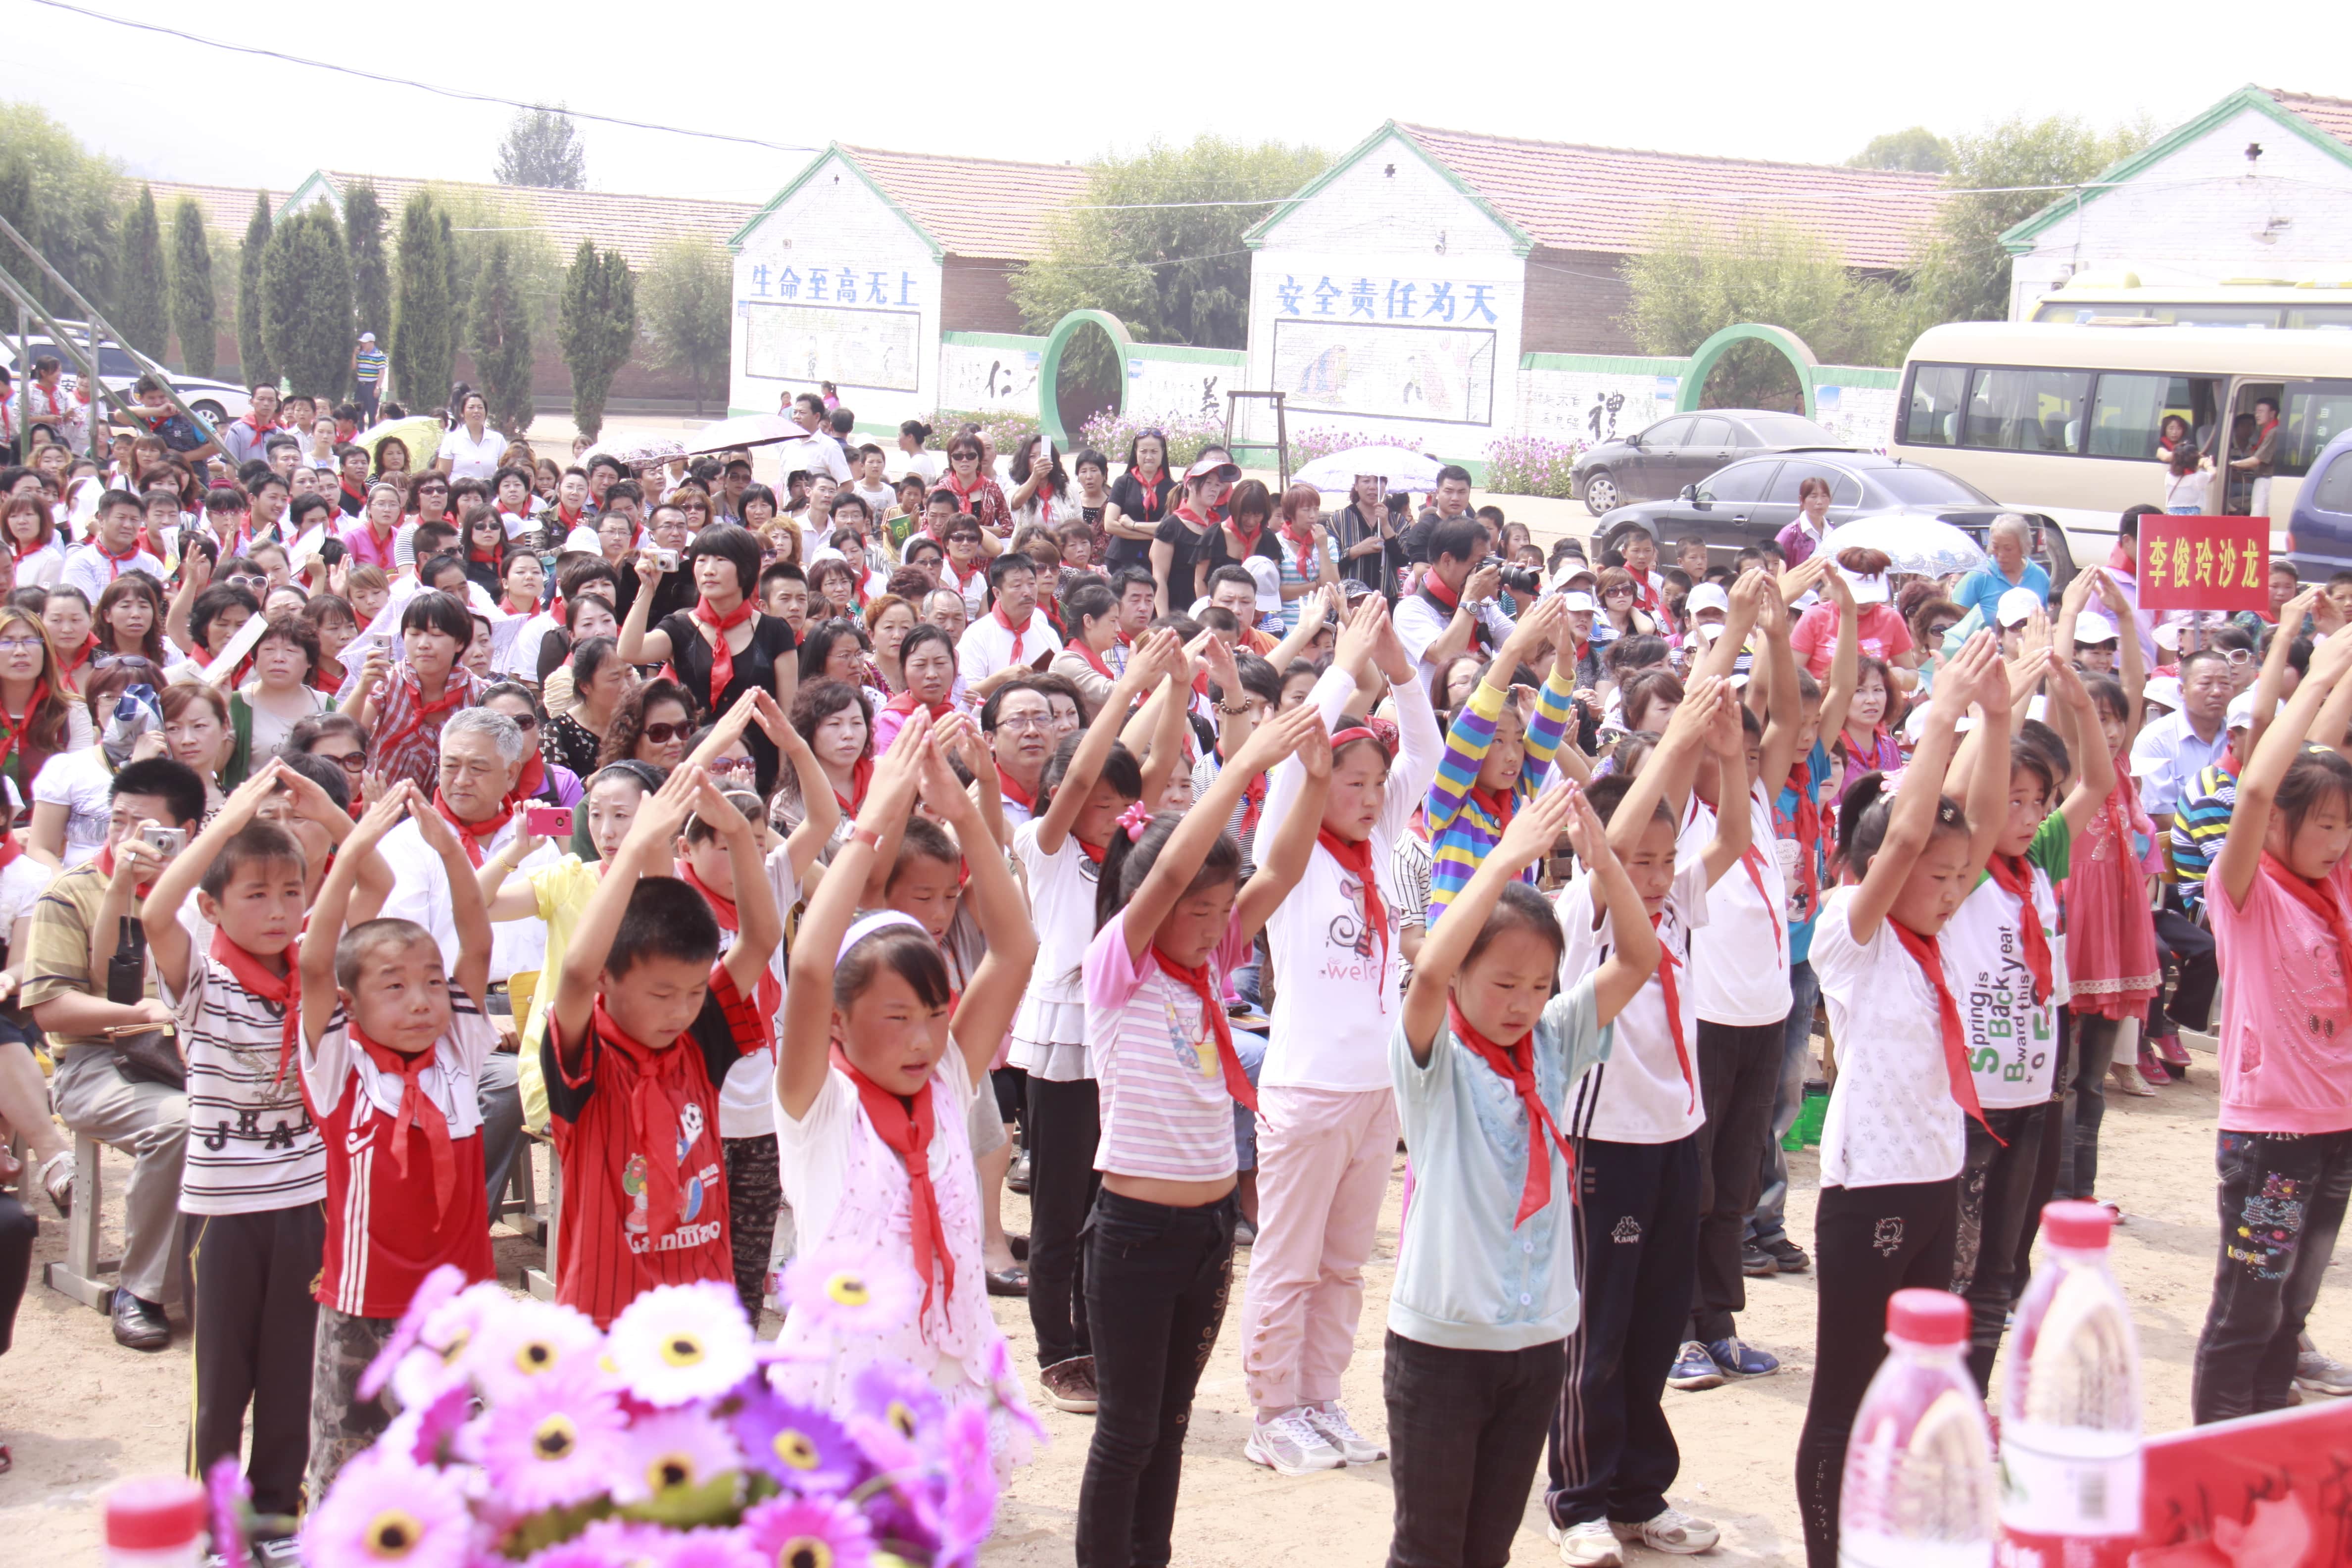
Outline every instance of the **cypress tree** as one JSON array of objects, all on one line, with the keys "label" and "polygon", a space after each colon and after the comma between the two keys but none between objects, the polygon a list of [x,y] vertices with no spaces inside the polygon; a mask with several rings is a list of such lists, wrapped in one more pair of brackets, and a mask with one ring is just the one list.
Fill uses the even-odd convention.
[{"label": "cypress tree", "polygon": [[351,186],[344,195],[344,227],[352,262],[357,330],[375,332],[381,341],[390,335],[393,319],[391,278],[385,246],[386,217],[373,184],[362,180]]},{"label": "cypress tree", "polygon": [[249,386],[278,379],[268,351],[263,327],[262,279],[265,258],[272,233],[271,215],[266,193],[257,192],[255,210],[246,231],[239,263],[236,326],[242,381]]},{"label": "cypress tree", "polygon": [[512,435],[527,429],[532,418],[533,348],[530,310],[514,276],[509,242],[501,236],[496,239],[479,276],[472,304],[470,336],[473,355],[492,423]]},{"label": "cypress tree", "polygon": [[174,207],[171,298],[173,321],[179,340],[182,362],[190,375],[210,377],[216,373],[217,310],[214,284],[211,248],[201,208],[192,196],[183,195]]},{"label": "cypress tree", "polygon": [[599,253],[592,243],[583,239],[566,276],[560,307],[559,342],[573,380],[573,417],[579,431],[593,440],[601,431],[605,402],[614,374],[626,360],[637,335],[634,277],[626,260],[615,249]]},{"label": "cypress tree", "polygon": [[452,261],[448,227],[428,191],[420,190],[410,196],[403,210],[390,358],[393,383],[404,403],[420,414],[438,407],[452,385],[459,304],[451,295]]},{"label": "cypress tree", "polygon": [[162,359],[167,348],[170,331],[169,292],[158,216],[151,188],[142,184],[139,196],[128,213],[120,236],[120,286],[109,320],[130,346],[153,358]]},{"label": "cypress tree", "polygon": [[350,263],[340,225],[331,209],[315,204],[277,226],[265,258],[262,283],[265,337],[271,360],[282,368],[297,393],[331,396],[346,379],[353,334]]}]

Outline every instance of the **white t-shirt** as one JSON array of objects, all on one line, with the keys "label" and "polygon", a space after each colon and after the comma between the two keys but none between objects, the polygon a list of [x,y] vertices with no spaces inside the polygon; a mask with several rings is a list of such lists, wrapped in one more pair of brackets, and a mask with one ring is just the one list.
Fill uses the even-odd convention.
[{"label": "white t-shirt", "polygon": [[1821,1171],[1823,1186],[1856,1187],[1934,1182],[1958,1175],[1964,1157],[1964,1115],[1954,1097],[1945,1058],[1937,999],[1928,979],[1897,937],[1891,921],[1882,921],[1871,942],[1864,946],[1852,934],[1848,912],[1859,889],[1847,886],[1830,894],[1815,927],[1810,958],[1820,982],[1837,1048],[1839,1070],[1827,1110],[1822,1142]]},{"label": "white t-shirt", "polygon": [[61,861],[68,870],[95,857],[104,846],[110,819],[112,772],[100,750],[95,746],[52,755],[32,784],[34,804],[63,805],[68,811]]},{"label": "white t-shirt", "polygon": [[[805,1245],[829,1237],[843,1199],[845,1179],[851,1164],[851,1148],[862,1114],[857,1087],[839,1067],[829,1067],[822,1088],[804,1114],[796,1121],[783,1110],[772,1088],[770,1104],[779,1148],[781,1188],[792,1209],[794,1229]],[[961,1050],[951,1042],[935,1067],[931,1081],[936,1125],[944,1127],[951,1118],[961,1121],[968,1114],[976,1096]],[[954,1139],[934,1136],[929,1146],[929,1166],[933,1182],[943,1192],[949,1187],[958,1158],[969,1163],[968,1146]],[[879,1243],[882,1237],[858,1238]]]},{"label": "white t-shirt", "polygon": [[[28,915],[36,900],[46,891],[55,874],[47,865],[21,851],[5,868],[0,868],[0,942],[7,942],[18,919]],[[20,959],[25,955],[12,952],[11,957]]]},{"label": "white t-shirt", "polygon": [[481,440],[475,441],[462,422],[457,427],[443,434],[437,456],[452,458],[450,479],[475,479],[488,480],[494,476],[509,444],[505,436],[486,422]]},{"label": "white t-shirt", "polygon": [[[1671,1143],[1703,1126],[1706,1112],[1697,1087],[1695,1039],[1696,1020],[1688,961],[1693,929],[1706,927],[1710,918],[1710,892],[1702,858],[1678,859],[1674,882],[1656,928],[1660,942],[1680,966],[1675,972],[1682,1033],[1678,1049],[1659,976],[1654,973],[1615,1020],[1614,1047],[1609,1061],[1590,1091],[1594,1097],[1589,1135],[1605,1142],[1643,1144]],[[1591,875],[1578,875],[1556,900],[1566,944],[1559,975],[1564,990],[1599,968],[1614,948],[1613,921],[1605,918],[1596,931],[1594,890]]]},{"label": "white t-shirt", "polygon": [[[1785,916],[1787,882],[1773,846],[1772,818],[1761,801],[1750,792],[1751,846],[1743,864],[1733,866],[1708,891],[1708,923],[1693,937],[1688,992],[1694,1017],[1726,1026],[1748,1026],[1782,1023],[1792,1004]],[[1717,834],[1717,814],[1693,793],[1677,848],[1678,862],[1698,858]]]},{"label": "white t-shirt", "polygon": [[[404,821],[387,832],[378,849],[393,874],[394,884],[380,911],[384,918],[407,919],[431,931],[443,954],[446,973],[453,974],[461,956],[447,871],[439,856],[425,841],[415,821]],[[503,984],[516,973],[543,970],[548,929],[543,921],[530,918],[494,924],[488,983]],[[520,811],[481,847],[486,856],[497,853],[522,832],[525,816]],[[514,868],[520,874],[557,863],[563,857],[551,841],[520,860]]]},{"label": "white t-shirt", "polygon": [[[740,1056],[719,1087],[719,1122],[722,1140],[773,1135],[777,1120],[773,1093],[777,1058],[773,1045]],[[772,890],[779,912],[789,911],[803,896],[787,847],[781,845],[765,860]],[[779,943],[768,969],[781,984],[788,984],[788,955],[785,943]],[[734,935],[721,931],[721,957],[732,945]],[[771,1021],[771,1033],[781,1027],[782,1007],[780,1000],[776,1019]]]},{"label": "white t-shirt", "polygon": [[2053,956],[2053,998],[2037,1006],[2020,936],[2021,901],[1985,874],[1952,916],[1938,939],[1946,976],[1960,1011],[1975,1084],[1982,1109],[2008,1109],[2041,1103],[2050,1099],[2055,1063],[2054,998],[2063,992],[2056,902],[2049,879],[2041,867],[2029,865],[2032,895]]},{"label": "white t-shirt", "polygon": [[279,1078],[283,1016],[245,987],[210,952],[214,928],[196,914],[192,900],[180,914],[193,944],[186,993],[176,996],[159,973],[159,997],[177,1014],[187,1062],[188,1134],[180,1197],[181,1212],[203,1215],[253,1214],[320,1201],[326,1196],[324,1144],[304,1105],[299,1079],[291,1069]]},{"label": "white t-shirt", "polygon": [[827,473],[843,485],[849,484],[853,476],[842,444],[828,433],[820,433],[785,441],[780,447],[781,471],[787,475],[797,470],[804,470],[812,476]]},{"label": "white t-shirt", "polygon": [[1392,865],[1393,852],[1376,837],[1373,869],[1386,925],[1370,930],[1360,880],[1318,842],[1311,848],[1299,883],[1270,915],[1265,929],[1277,982],[1260,1084],[1350,1092],[1377,1091],[1392,1088],[1388,1047],[1397,1025],[1402,960],[1398,912],[1402,900]]},{"label": "white t-shirt", "polygon": [[1047,855],[1038,847],[1038,825],[1031,820],[1013,830],[1012,854],[1026,878],[1038,952],[1013,1023],[1010,1063],[1050,1082],[1070,1082],[1091,1078],[1086,1046],[1086,1008],[1081,967],[1094,935],[1099,868],[1073,835],[1065,834],[1059,851]]},{"label": "white t-shirt", "polygon": [[883,514],[895,501],[895,491],[887,483],[877,483],[872,486],[858,484],[849,487],[852,491],[866,502],[870,510],[871,518],[878,522]]},{"label": "white t-shirt", "polygon": [[[447,985],[451,1012],[448,1028],[435,1041],[435,1061],[419,1073],[416,1083],[442,1111],[453,1142],[475,1135],[481,1128],[478,1084],[484,1066],[499,1043],[498,1028],[453,982]],[[349,1039],[347,1013],[338,1007],[312,1052],[298,1052],[311,1101],[323,1115],[339,1106],[348,1085],[365,1097],[381,1115],[396,1118],[404,1088],[401,1075],[385,1073]]]},{"label": "white t-shirt", "polygon": [[[969,625],[958,645],[959,671],[967,682],[975,684],[1013,664],[1015,635],[991,614],[982,616]],[[1033,610],[1028,625],[1019,633],[1020,650],[1018,663],[1027,667],[1044,654],[1059,653],[1062,642],[1041,611]]]},{"label": "white t-shirt", "polygon": [[93,542],[76,546],[68,556],[58,577],[58,585],[79,588],[93,606],[100,595],[121,572],[135,570],[146,573],[161,584],[169,575],[163,563],[146,550],[135,550],[130,560],[118,562],[106,556]]}]

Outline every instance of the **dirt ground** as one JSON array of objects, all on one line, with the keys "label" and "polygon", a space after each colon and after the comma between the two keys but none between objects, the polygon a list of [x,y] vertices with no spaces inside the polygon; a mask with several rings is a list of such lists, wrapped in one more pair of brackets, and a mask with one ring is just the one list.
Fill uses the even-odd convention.
[{"label": "dirt ground", "polygon": [[[174,1469],[184,1461],[190,1373],[184,1330],[169,1351],[144,1356],[113,1345],[104,1319],[40,1285],[37,1266],[63,1256],[63,1226],[41,1201],[42,1237],[13,1352],[0,1362],[0,1440],[14,1447],[15,1470],[0,1479],[0,1541],[41,1543],[41,1562],[68,1565],[99,1560],[100,1498],[125,1476]],[[2101,1153],[2107,1191],[2127,1215],[2115,1240],[2116,1262],[2140,1329],[2148,1429],[2166,1431],[2187,1424],[2190,1357],[2208,1299],[2216,1227],[2210,1172],[2215,1100],[2210,1058],[2200,1058],[2188,1080],[2147,1100],[2111,1094]],[[1235,1298],[1195,1406],[1175,1544],[1180,1568],[1240,1568],[1286,1560],[1370,1567],[1384,1560],[1391,1500],[1386,1465],[1285,1479],[1241,1458],[1248,1415],[1236,1349],[1245,1252],[1236,1271]],[[1709,1562],[1774,1565],[1802,1562],[1791,1483],[1793,1447],[1810,1387],[1814,1285],[1811,1274],[1751,1281],[1742,1334],[1783,1359],[1780,1374],[1706,1392],[1665,1395],[1684,1458],[1674,1504],[1717,1522],[1724,1541]],[[1090,1430],[1089,1419],[1045,1411],[1053,1440],[1036,1463],[1013,1479],[985,1562],[992,1568],[1069,1563],[1075,1509]],[[1346,1395],[1361,1428],[1381,1430],[1380,1349],[1395,1246],[1401,1164],[1384,1214]],[[2352,1301],[2331,1285],[2321,1296],[2313,1328],[2321,1345],[2352,1353]],[[1798,1156],[1791,1231],[1801,1242],[1811,1237],[1815,1159]],[[1543,1530],[1538,1487],[1512,1561],[1534,1565],[1553,1560]],[[996,1316],[1025,1367],[1034,1343],[1024,1302],[999,1300]],[[500,1229],[497,1251],[500,1277],[512,1286],[541,1249]],[[118,1238],[123,1160],[108,1155],[108,1234]],[[1008,1228],[1026,1226],[1024,1202],[1008,1194]]]}]

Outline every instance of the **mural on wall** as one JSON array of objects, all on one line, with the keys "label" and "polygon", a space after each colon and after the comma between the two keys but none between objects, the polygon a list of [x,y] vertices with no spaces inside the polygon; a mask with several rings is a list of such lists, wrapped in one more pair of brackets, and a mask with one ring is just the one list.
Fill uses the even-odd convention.
[{"label": "mural on wall", "polygon": [[1128,386],[1124,413],[1136,417],[1222,417],[1225,411],[1227,385],[1247,385],[1244,376],[1245,355],[1235,350],[1228,366],[1192,360],[1161,360],[1139,354],[1128,360]]},{"label": "mural on wall", "polygon": [[919,373],[920,314],[914,310],[848,310],[825,306],[737,302],[745,334],[744,369],[747,375],[808,383],[829,380],[840,386],[911,392],[918,388]]},{"label": "mural on wall", "polygon": [[1590,445],[1638,432],[1673,411],[1680,382],[1676,375],[1610,371],[1580,372],[1546,368],[1522,369],[1520,420],[1525,433]]},{"label": "mural on wall", "polygon": [[1446,423],[1490,424],[1496,349],[1494,331],[1298,320],[1277,318],[1273,330],[1272,382],[1294,407]]},{"label": "mural on wall", "polygon": [[1038,349],[1028,350],[945,342],[941,345],[939,408],[952,410],[981,410],[1021,406],[1034,412],[1045,339],[1037,338]]}]

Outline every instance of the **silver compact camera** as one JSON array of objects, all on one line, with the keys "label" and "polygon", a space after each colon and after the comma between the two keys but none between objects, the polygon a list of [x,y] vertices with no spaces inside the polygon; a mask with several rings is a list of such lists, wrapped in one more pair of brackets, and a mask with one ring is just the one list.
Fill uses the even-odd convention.
[{"label": "silver compact camera", "polygon": [[651,552],[656,563],[662,573],[670,573],[677,570],[680,559],[679,552],[674,549],[656,547]]},{"label": "silver compact camera", "polygon": [[155,851],[162,859],[168,861],[184,849],[188,840],[188,833],[184,829],[166,826],[147,826],[141,829],[141,839]]}]

